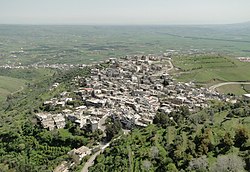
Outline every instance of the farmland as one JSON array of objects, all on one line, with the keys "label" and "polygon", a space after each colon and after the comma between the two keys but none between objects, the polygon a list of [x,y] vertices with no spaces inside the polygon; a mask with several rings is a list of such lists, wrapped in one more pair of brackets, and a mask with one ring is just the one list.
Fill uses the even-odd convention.
[{"label": "farmland", "polygon": [[175,67],[179,68],[181,72],[178,72],[177,80],[182,81],[188,82],[190,80],[200,84],[210,85],[221,82],[238,81],[249,81],[250,64],[248,63],[239,62],[238,60],[232,57],[217,55],[213,55],[208,55],[186,56],[173,57],[173,62]]},{"label": "farmland", "polygon": [[118,57],[127,55],[144,54],[161,54],[170,50],[175,50],[175,53],[181,54],[185,54],[193,51],[197,52],[215,52],[235,56],[249,56],[250,52],[249,48],[250,40],[249,24],[239,24],[237,25],[230,25],[190,26],[40,26],[18,25],[0,25],[0,65],[9,64],[19,65],[20,64],[25,65],[37,63],[40,64],[53,64],[58,63],[75,64],[90,63],[106,59],[110,57]]}]

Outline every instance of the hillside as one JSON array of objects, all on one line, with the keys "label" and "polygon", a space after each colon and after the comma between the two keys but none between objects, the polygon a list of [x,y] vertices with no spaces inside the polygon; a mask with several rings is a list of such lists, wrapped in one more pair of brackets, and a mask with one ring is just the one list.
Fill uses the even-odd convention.
[{"label": "hillside", "polygon": [[[67,71],[54,71],[53,77],[51,77],[51,71],[29,72],[25,74],[25,69],[22,74],[31,81],[23,90],[18,93],[11,95],[6,101],[1,104],[0,109],[0,168],[0,172],[50,172],[60,163],[68,158],[67,152],[82,145],[91,144],[94,140],[92,135],[88,135],[68,123],[67,128],[55,131],[49,131],[40,127],[37,123],[34,113],[39,112],[44,101],[56,95],[65,87],[69,88],[70,82],[73,77],[78,74],[86,75],[86,69],[74,69]],[[61,86],[56,89],[50,91],[50,88],[53,83],[61,81]],[[11,72],[5,72],[6,75],[16,76],[19,74],[11,70]]]},{"label": "hillside", "polygon": [[9,68],[5,69],[6,68],[0,68],[0,101],[4,102],[5,101],[7,96],[12,94],[21,92],[26,86],[39,81],[43,80],[44,78],[51,77],[55,72],[54,70],[50,69],[42,69],[44,68],[37,69],[33,68],[17,69],[13,69]]},{"label": "hillside", "polygon": [[[91,172],[107,171],[111,172],[116,171],[166,171],[216,171],[220,172],[229,170],[237,172],[250,170],[250,139],[249,135],[250,129],[250,104],[245,102],[237,103],[237,104],[217,103],[211,108],[192,115],[188,116],[181,112],[173,113],[167,116],[163,114],[158,115],[158,120],[154,120],[155,124],[143,129],[135,129],[128,135],[124,135],[119,139],[113,142],[110,147],[105,150],[104,153],[98,156],[93,167],[89,168]],[[170,119],[173,115],[173,120]]]},{"label": "hillside", "polygon": [[12,77],[0,76],[0,102],[5,100],[7,96],[8,95],[13,92],[23,89],[23,88],[25,85],[25,80],[21,79],[13,78]]}]

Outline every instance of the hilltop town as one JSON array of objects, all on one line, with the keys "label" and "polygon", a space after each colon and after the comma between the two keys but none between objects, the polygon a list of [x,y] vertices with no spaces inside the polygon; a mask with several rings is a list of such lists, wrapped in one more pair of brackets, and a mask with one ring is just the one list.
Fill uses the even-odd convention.
[{"label": "hilltop town", "polygon": [[[177,109],[181,106],[186,106],[191,111],[195,111],[208,106],[208,101],[212,99],[222,100],[226,98],[218,93],[205,88],[197,88],[194,83],[185,83],[175,82],[169,73],[173,68],[171,61],[165,57],[143,56],[137,57],[126,57],[119,59],[112,58],[101,64],[107,66],[103,68],[98,67],[91,69],[91,75],[87,77],[76,76],[71,83],[79,88],[72,93],[68,92],[62,92],[60,96],[44,102],[44,106],[55,106],[60,107],[61,112],[57,114],[53,114],[49,112],[50,111],[36,114],[44,128],[51,130],[64,127],[66,119],[78,124],[81,128],[86,127],[87,124],[91,124],[91,130],[102,129],[100,122],[104,118],[110,117],[114,118],[118,118],[126,129],[130,129],[135,126],[144,127],[152,122],[156,112],[169,113]],[[69,96],[73,94],[78,95],[80,102],[80,106],[74,106],[74,98]],[[55,83],[52,88],[56,87],[61,83]]]},{"label": "hilltop town", "polygon": [[[130,130],[136,127],[145,127],[153,122],[154,117],[158,111],[167,114],[176,110],[182,106],[186,106],[190,112],[195,112],[209,106],[209,100],[225,100],[226,97],[212,90],[205,88],[199,88],[193,83],[183,83],[177,82],[171,77],[171,72],[174,68],[169,57],[141,56],[131,57],[127,56],[119,59],[112,58],[97,65],[92,65],[89,77],[76,76],[70,83],[77,89],[70,92],[64,91],[58,96],[44,102],[43,105],[44,111],[36,114],[36,116],[43,128],[51,130],[59,129],[65,127],[67,121],[71,121],[77,125],[82,129],[94,132],[98,129],[105,132],[105,120],[109,117],[121,122],[123,129]],[[51,86],[51,90],[56,89],[61,83],[55,83]],[[83,156],[87,155],[86,152],[82,152],[80,158],[76,161],[79,161]],[[90,154],[89,149],[85,147],[80,149],[88,150],[88,154]],[[55,111],[49,109],[58,109]]]}]

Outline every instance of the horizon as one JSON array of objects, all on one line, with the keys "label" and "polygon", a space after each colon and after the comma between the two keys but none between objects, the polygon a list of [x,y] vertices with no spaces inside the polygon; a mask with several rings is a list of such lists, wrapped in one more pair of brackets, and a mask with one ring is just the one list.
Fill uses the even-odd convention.
[{"label": "horizon", "polygon": [[21,23],[12,23],[8,24],[4,23],[0,23],[0,25],[11,26],[115,26],[113,27],[120,26],[127,26],[125,27],[132,26],[130,27],[136,26],[140,27],[141,26],[164,26],[162,27],[167,26],[212,26],[229,25],[246,24],[250,23],[250,21],[243,21],[241,22],[229,23],[225,23],[205,24],[207,23],[201,24],[58,24],[51,24],[41,23],[37,24]]},{"label": "horizon", "polygon": [[98,1],[100,0],[75,0],[71,1],[67,0],[55,0],[51,1],[47,0],[42,1],[34,0],[28,0],[24,1],[18,0],[1,0],[0,5],[0,24],[13,25],[95,25],[116,25],[120,26],[127,25],[135,25],[137,26],[144,25],[209,25],[226,24],[241,23],[250,21],[250,12],[248,8],[250,5],[250,1],[246,0],[212,0],[208,1],[200,0],[191,0],[187,1],[183,0],[157,0],[153,1],[149,0],[139,0],[135,1],[131,0],[124,1],[114,0]]}]

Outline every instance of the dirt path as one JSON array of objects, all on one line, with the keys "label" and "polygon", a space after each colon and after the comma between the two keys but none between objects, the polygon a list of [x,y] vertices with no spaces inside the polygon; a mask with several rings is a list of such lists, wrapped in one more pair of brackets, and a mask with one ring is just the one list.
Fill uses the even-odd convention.
[{"label": "dirt path", "polygon": [[11,95],[13,95],[19,92],[23,91],[24,87],[22,85],[21,88],[17,90],[16,91],[11,93]]}]

